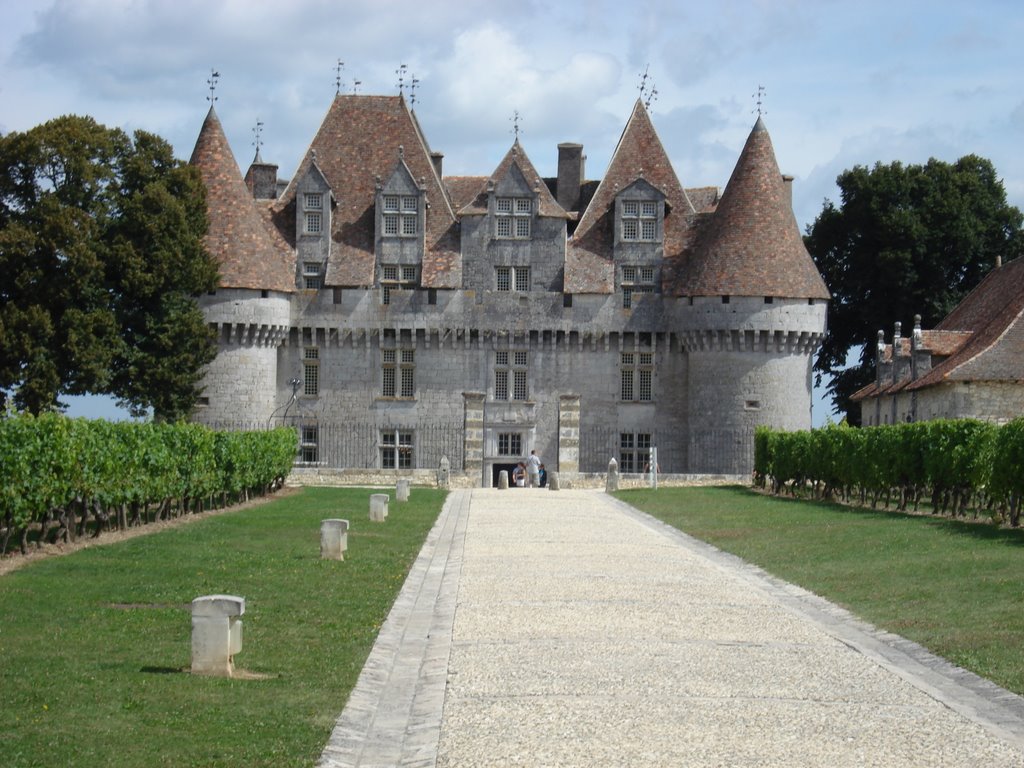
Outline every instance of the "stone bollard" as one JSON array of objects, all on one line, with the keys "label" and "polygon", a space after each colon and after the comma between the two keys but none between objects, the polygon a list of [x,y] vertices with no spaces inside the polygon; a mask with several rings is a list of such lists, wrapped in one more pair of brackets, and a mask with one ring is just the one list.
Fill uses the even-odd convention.
[{"label": "stone bollard", "polygon": [[606,482],[606,492],[611,493],[619,490],[619,475],[617,460],[613,458],[609,461]]},{"label": "stone bollard", "polygon": [[389,498],[388,494],[372,494],[370,497],[370,504],[369,519],[374,522],[385,522],[388,515],[388,510]]},{"label": "stone bollard", "polygon": [[439,488],[448,488],[450,481],[450,462],[447,456],[443,455],[440,460],[437,472],[437,483]]},{"label": "stone bollard", "polygon": [[398,479],[396,487],[396,501],[401,502],[408,502],[410,495],[410,481],[407,479]]},{"label": "stone bollard", "polygon": [[242,622],[239,617],[244,614],[245,606],[244,598],[230,595],[210,595],[196,598],[192,602],[192,638],[191,673],[214,676],[231,677],[234,671],[233,656],[242,649]]},{"label": "stone bollard", "polygon": [[507,490],[509,487],[509,476],[507,470],[500,470],[498,478],[498,489]]},{"label": "stone bollard", "polygon": [[549,490],[556,491],[560,490],[559,481],[559,477],[558,472],[548,472],[547,477],[547,483]]},{"label": "stone bollard", "polygon": [[321,522],[320,535],[320,551],[322,559],[344,560],[344,553],[347,549],[347,532],[350,521],[342,519],[326,519]]}]

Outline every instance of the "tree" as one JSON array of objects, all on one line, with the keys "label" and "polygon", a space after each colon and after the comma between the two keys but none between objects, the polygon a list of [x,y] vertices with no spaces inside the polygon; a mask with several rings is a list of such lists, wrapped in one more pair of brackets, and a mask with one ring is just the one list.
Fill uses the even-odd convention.
[{"label": "tree", "polygon": [[[826,199],[822,212],[808,228],[805,243],[832,294],[828,317],[828,333],[815,361],[816,381],[828,376],[827,388],[835,405],[853,425],[860,422],[859,408],[854,408],[849,396],[875,378],[875,342],[878,329],[890,329],[897,320],[910,329],[914,315],[919,313],[926,328],[940,321],[995,264],[998,256],[1007,261],[1020,255],[1024,246],[1021,211],[1007,203],[1005,190],[989,160],[970,154],[951,164],[932,159],[924,165],[876,164],[872,170],[859,165],[837,177],[842,201],[839,209]],[[860,345],[859,365],[844,370],[848,354]]]},{"label": "tree", "polygon": [[217,265],[201,244],[206,230],[205,189],[197,171],[174,158],[170,146],[157,136],[139,130],[131,140],[122,130],[106,128],[88,117],[64,116],[25,132],[0,136],[0,311],[0,407],[11,397],[17,407],[36,413],[59,408],[61,394],[111,394],[137,413],[153,407],[158,418],[175,419],[187,415],[195,402],[202,367],[214,357],[216,351],[193,296],[217,287]]}]

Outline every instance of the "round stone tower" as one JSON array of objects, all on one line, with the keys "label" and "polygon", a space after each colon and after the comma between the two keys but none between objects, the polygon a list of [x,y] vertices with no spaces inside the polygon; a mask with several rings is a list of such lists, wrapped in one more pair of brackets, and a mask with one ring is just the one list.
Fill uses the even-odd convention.
[{"label": "round stone tower", "polygon": [[221,267],[219,289],[199,301],[207,322],[217,331],[218,355],[205,372],[201,403],[194,416],[196,421],[217,426],[241,428],[266,424],[278,404],[278,350],[287,338],[290,326],[291,296],[295,289],[295,263],[286,245],[271,234],[257,205],[270,205],[270,201],[256,201],[247,188],[213,107],[204,122],[190,162],[200,170],[206,189],[210,225],[204,243]]},{"label": "round stone tower", "polygon": [[695,473],[724,470],[745,475],[753,469],[753,430],[761,424],[784,429],[808,429],[811,425],[811,361],[824,333],[829,292],[803,244],[792,209],[789,179],[780,174],[767,130],[759,116],[714,213],[700,236],[678,292],[682,296],[676,326],[688,357],[688,470]]}]

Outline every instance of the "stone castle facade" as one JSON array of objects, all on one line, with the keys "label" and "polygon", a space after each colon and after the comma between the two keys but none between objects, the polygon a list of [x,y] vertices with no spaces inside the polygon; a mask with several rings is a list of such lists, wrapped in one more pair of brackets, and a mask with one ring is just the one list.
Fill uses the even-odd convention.
[{"label": "stone castle facade", "polygon": [[603,179],[586,180],[581,145],[559,144],[557,178],[541,178],[518,140],[487,176],[444,177],[441,154],[431,150],[415,114],[402,97],[337,95],[291,181],[279,183],[276,167],[257,156],[243,177],[212,107],[191,156],[207,185],[210,220],[207,247],[221,263],[221,288],[200,300],[205,316],[217,333],[219,354],[208,370],[196,420],[220,427],[249,428],[282,422],[298,426],[302,464],[397,474],[436,469],[445,457],[454,475],[485,487],[535,449],[561,475],[602,471],[614,457],[623,473],[641,473],[654,446],[662,473],[743,474],[751,471],[753,429],[762,424],[785,429],[810,428],[811,359],[824,333],[828,291],[803,245],[791,206],[790,179],[780,173],[767,130],[759,117],[725,188],[686,188],[679,182],[643,103],[636,102]]}]

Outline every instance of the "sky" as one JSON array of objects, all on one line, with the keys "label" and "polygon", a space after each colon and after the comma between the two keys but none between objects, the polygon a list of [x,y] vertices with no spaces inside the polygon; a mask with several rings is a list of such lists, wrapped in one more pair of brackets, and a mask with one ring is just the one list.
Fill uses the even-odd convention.
[{"label": "sky", "polygon": [[[949,162],[972,152],[992,160],[1013,204],[1024,209],[1024,44],[1024,4],[1014,0],[853,0],[755,0],[610,2],[605,0],[519,0],[514,3],[454,0],[225,0],[0,0],[0,132],[23,131],[62,114],[86,114],[109,126],[153,132],[169,140],[179,158],[188,159],[209,106],[211,71],[217,71],[214,105],[243,172],[253,158],[256,122],[262,123],[260,155],[288,179],[304,154],[337,91],[395,95],[400,76],[432,150],[443,152],[445,175],[488,175],[508,150],[517,124],[521,143],[542,176],[554,176],[559,142],[583,143],[588,178],[601,178],[644,81],[651,117],[683,186],[725,186],[757,115],[757,97],[782,171],[794,176],[794,213],[804,231],[828,199],[840,203],[835,179],[844,169],[883,162],[923,163],[932,157]],[[110,416],[109,407],[91,398],[73,403],[71,415]],[[816,391],[813,423],[822,424],[830,410]]]}]

